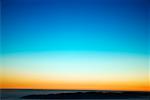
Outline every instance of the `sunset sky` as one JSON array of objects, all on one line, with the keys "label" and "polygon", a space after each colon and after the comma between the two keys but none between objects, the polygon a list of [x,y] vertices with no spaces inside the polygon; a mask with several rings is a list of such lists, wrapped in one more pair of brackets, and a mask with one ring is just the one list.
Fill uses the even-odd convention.
[{"label": "sunset sky", "polygon": [[145,91],[150,90],[149,82],[150,78],[148,62],[150,62],[149,57],[150,56],[149,51],[148,30],[150,29],[148,21],[148,0],[3,0],[2,5],[2,33],[1,37],[2,41],[2,52],[0,56],[0,76],[2,80],[0,88],[14,88],[37,89],[78,89],[111,90],[132,90]]}]

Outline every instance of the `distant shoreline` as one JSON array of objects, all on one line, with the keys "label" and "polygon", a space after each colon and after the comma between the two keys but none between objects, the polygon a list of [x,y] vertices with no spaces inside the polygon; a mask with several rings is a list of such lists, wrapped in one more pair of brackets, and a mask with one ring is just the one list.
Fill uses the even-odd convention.
[{"label": "distant shoreline", "polygon": [[148,91],[132,90],[86,90],[82,89],[84,90],[76,89],[35,89],[27,88],[29,89],[19,88],[21,89],[13,88],[0,88],[0,90],[35,90],[48,91],[106,91],[110,92],[108,91],[119,92],[150,92],[150,90]]}]

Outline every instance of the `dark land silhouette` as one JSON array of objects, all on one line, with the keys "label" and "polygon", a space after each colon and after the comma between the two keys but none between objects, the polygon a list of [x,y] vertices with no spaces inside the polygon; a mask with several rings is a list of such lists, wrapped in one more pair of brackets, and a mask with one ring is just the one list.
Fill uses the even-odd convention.
[{"label": "dark land silhouette", "polygon": [[121,91],[117,92],[118,91],[112,92],[114,91],[106,92],[102,91],[100,92],[84,92],[68,93],[57,93],[53,94],[41,95],[43,94],[39,95],[33,95],[35,94],[31,95],[23,96],[22,99],[133,99],[131,98],[136,99],[148,100],[150,97],[150,92],[132,92],[128,91],[120,92]]}]

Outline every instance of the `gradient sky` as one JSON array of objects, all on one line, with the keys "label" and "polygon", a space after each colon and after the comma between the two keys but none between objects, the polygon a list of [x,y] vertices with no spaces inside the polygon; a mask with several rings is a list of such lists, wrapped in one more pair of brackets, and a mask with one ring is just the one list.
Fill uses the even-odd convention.
[{"label": "gradient sky", "polygon": [[1,88],[31,88],[54,89],[84,89],[131,90],[150,90],[148,81],[150,80],[148,72],[149,71],[148,60],[149,55],[148,46],[148,28],[149,30],[148,21],[148,0],[2,0],[2,54],[0,57],[3,63],[0,67],[3,71],[1,75],[2,77],[2,84]]}]

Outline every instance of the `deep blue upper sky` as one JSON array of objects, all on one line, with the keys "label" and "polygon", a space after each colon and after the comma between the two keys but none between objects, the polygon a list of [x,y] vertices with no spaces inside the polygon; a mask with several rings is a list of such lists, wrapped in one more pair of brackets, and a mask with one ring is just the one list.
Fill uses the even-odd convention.
[{"label": "deep blue upper sky", "polygon": [[22,52],[40,52],[49,51],[47,52],[56,51],[84,51],[107,52],[132,53],[137,54],[148,55],[148,35],[147,28],[148,19],[147,0],[3,0],[2,5],[2,26],[3,24],[2,31],[2,40],[3,52],[4,54]]}]

